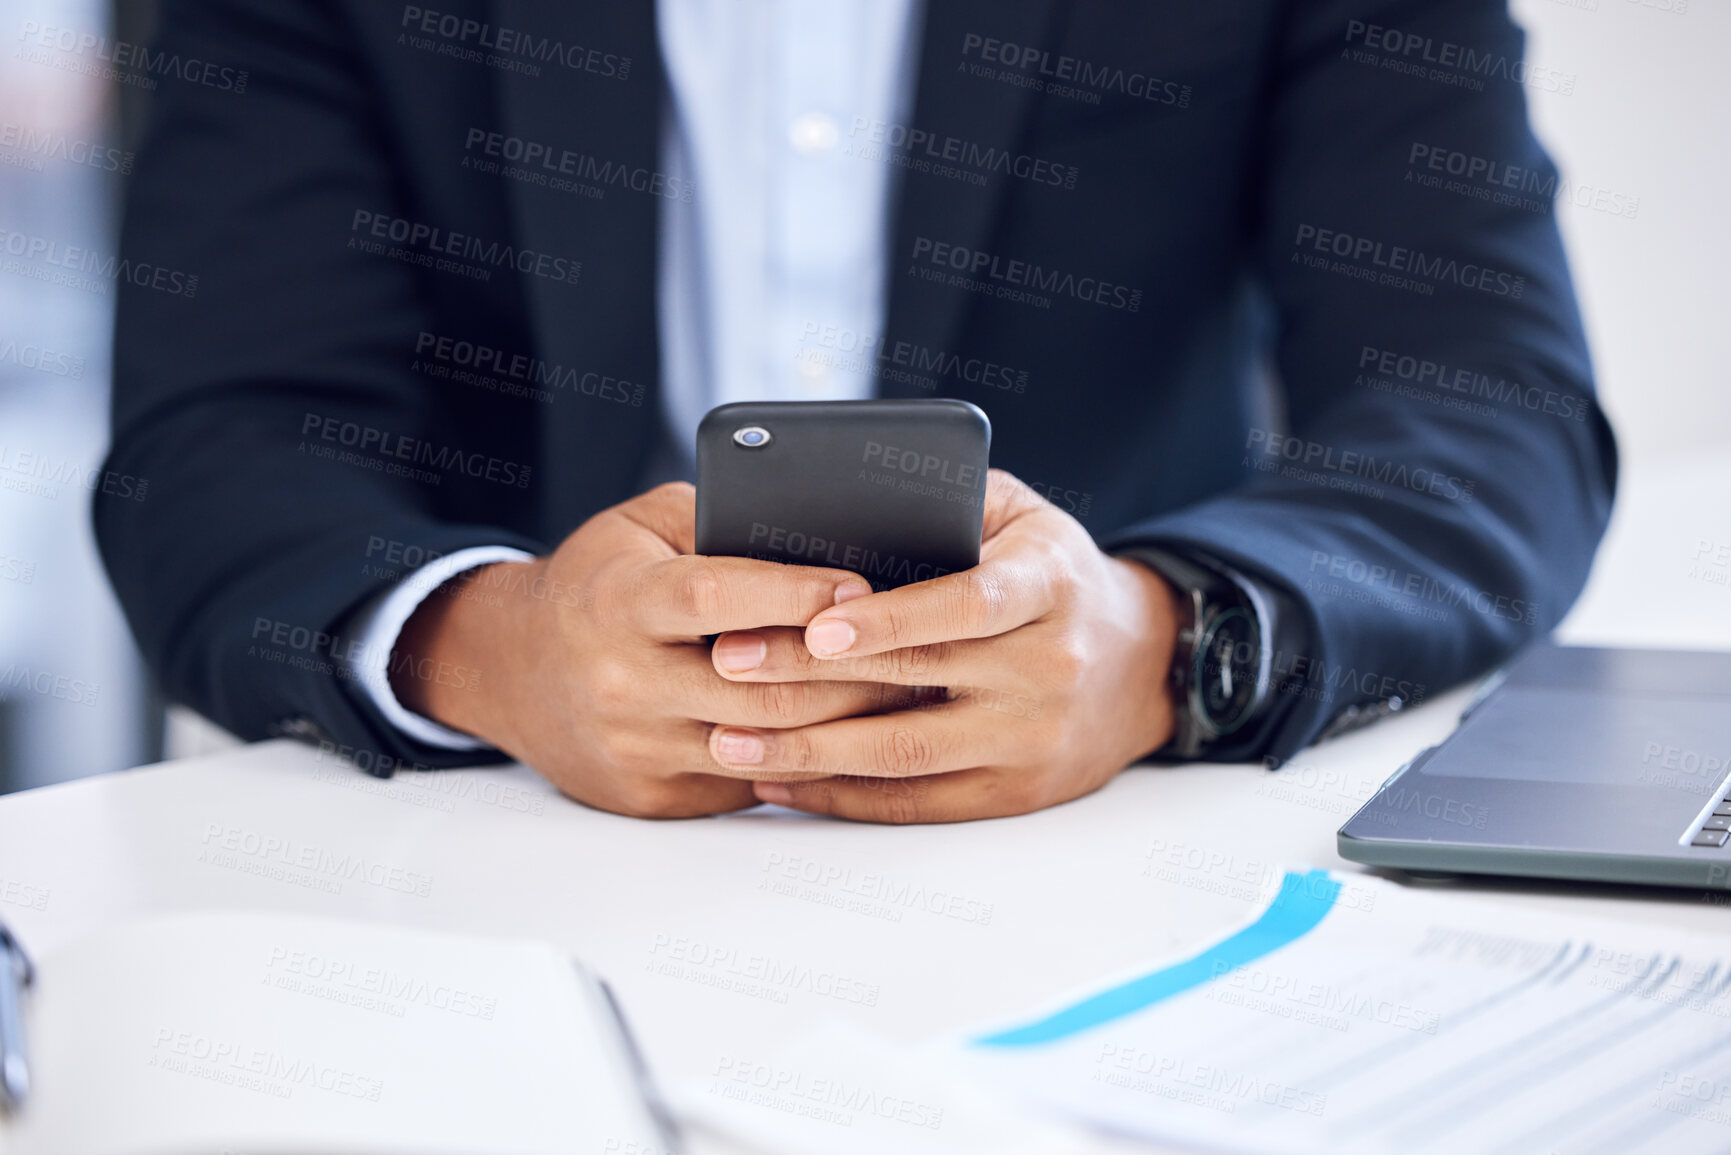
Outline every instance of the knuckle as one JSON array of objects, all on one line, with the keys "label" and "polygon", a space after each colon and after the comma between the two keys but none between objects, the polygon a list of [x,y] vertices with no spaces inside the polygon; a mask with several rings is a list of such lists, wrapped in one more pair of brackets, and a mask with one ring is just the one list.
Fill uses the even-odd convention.
[{"label": "knuckle", "polygon": [[793,579],[780,586],[786,601],[785,609],[792,616],[798,615],[811,616],[833,604],[837,581],[836,572],[811,566],[794,566]]},{"label": "knuckle", "polygon": [[943,643],[912,647],[891,651],[883,656],[887,675],[892,678],[913,680],[922,679],[928,676],[947,648]]},{"label": "knuckle", "polygon": [[833,661],[826,662],[814,656],[801,641],[796,640],[785,647],[785,664],[792,672],[809,675],[817,673],[820,669],[827,670],[832,669],[837,664]]},{"label": "knuckle", "polygon": [[1009,592],[1001,575],[989,570],[976,569],[965,572],[961,603],[957,612],[967,626],[987,627],[1001,618],[1008,607]]},{"label": "knuckle", "polygon": [[775,747],[775,759],[779,769],[797,772],[807,772],[816,768],[818,757],[809,737],[801,731],[795,730],[777,736]]},{"label": "knuckle", "polygon": [[633,777],[624,782],[616,797],[622,812],[630,816],[649,818],[672,816],[680,811],[680,792],[674,784],[664,779],[644,777]]},{"label": "knuckle", "polygon": [[639,761],[643,751],[636,737],[628,731],[612,727],[602,729],[595,739],[595,749],[600,759],[616,772],[627,770]]},{"label": "knuckle", "polygon": [[674,611],[693,622],[700,622],[714,619],[723,606],[725,599],[725,587],[718,567],[706,557],[692,557],[684,560],[672,593]]},{"label": "knuckle", "polygon": [[898,725],[887,728],[878,739],[874,755],[876,763],[883,771],[899,777],[909,777],[926,773],[935,765],[937,754],[935,744],[926,734],[910,726]]},{"label": "knuckle", "polygon": [[886,824],[902,825],[915,823],[921,820],[922,814],[918,794],[914,791],[885,791],[880,796],[879,816]]},{"label": "knuckle", "polygon": [[893,649],[902,648],[915,634],[917,627],[917,620],[907,609],[897,606],[891,606],[884,612],[881,622],[884,644]]},{"label": "knuckle", "polygon": [[807,709],[809,696],[806,684],[798,682],[772,682],[758,684],[752,688],[756,691],[757,704],[764,718],[773,726],[790,726],[802,721]]},{"label": "knuckle", "polygon": [[623,713],[633,708],[638,699],[638,681],[624,664],[616,661],[602,660],[591,667],[587,687],[588,695],[595,708],[607,715]]},{"label": "knuckle", "polygon": [[1073,558],[1060,548],[1055,546],[1050,549],[1048,564],[1043,567],[1050,585],[1052,601],[1059,605],[1071,605],[1085,593],[1083,581]]},{"label": "knuckle", "polygon": [[1051,645],[1044,654],[1041,663],[1049,680],[1057,686],[1069,686],[1078,682],[1086,670],[1088,662],[1084,647],[1074,638],[1064,638]]}]

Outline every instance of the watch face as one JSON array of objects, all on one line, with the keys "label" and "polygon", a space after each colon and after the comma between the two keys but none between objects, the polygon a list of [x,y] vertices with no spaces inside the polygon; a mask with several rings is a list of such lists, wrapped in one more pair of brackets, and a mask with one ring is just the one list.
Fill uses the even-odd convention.
[{"label": "watch face", "polygon": [[1244,608],[1232,607],[1212,616],[1206,623],[1197,644],[1191,690],[1192,704],[1217,737],[1230,734],[1244,724],[1259,703],[1261,696],[1259,681],[1261,640],[1255,616]]}]

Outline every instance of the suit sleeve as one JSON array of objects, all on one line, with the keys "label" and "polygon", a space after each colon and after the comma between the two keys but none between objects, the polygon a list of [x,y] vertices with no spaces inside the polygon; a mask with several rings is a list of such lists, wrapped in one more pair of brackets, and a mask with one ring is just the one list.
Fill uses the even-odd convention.
[{"label": "suit sleeve", "polygon": [[503,544],[543,553],[544,545],[465,509],[460,478],[438,476],[416,460],[420,446],[467,450],[409,366],[417,335],[431,327],[429,307],[412,266],[352,247],[356,210],[409,211],[352,34],[323,0],[184,0],[166,7],[158,51],[222,66],[205,84],[168,77],[159,84],[125,208],[120,254],[125,268],[157,272],[121,278],[118,295],[110,469],[144,481],[142,500],[99,496],[93,513],[102,556],[147,662],[167,692],[248,740],[284,733],[318,737],[368,754],[367,765],[472,763],[477,757],[418,744],[389,726],[344,675],[358,643],[343,632],[351,611],[422,562],[470,546]]},{"label": "suit sleeve", "polygon": [[1308,640],[1275,655],[1279,724],[1263,752],[1283,761],[1347,711],[1412,704],[1489,668],[1554,626],[1579,594],[1609,515],[1617,471],[1613,434],[1594,401],[1591,368],[1551,201],[1559,176],[1528,125],[1525,88],[1572,84],[1573,79],[1526,65],[1521,34],[1499,0],[1292,3],[1273,56],[1261,159],[1247,214],[1255,264],[1270,305],[1273,360],[1286,402],[1285,425],[1247,430],[1242,484],[1207,502],[1130,527],[1109,548],[1153,543],[1223,559],[1284,589],[1302,616]]}]

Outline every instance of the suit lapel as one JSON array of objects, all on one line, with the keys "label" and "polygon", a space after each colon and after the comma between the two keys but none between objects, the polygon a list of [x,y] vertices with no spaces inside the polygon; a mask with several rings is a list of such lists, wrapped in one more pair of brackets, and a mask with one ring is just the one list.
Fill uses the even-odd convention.
[{"label": "suit lapel", "polygon": [[[533,276],[522,277],[536,355],[572,385],[556,389],[540,420],[542,522],[551,540],[557,540],[588,516],[630,496],[661,433],[658,334],[655,298],[658,204],[654,197],[609,183],[601,200],[507,179],[507,207],[522,248],[583,261],[577,286]],[[540,0],[491,0],[498,27],[630,60],[628,78],[623,81],[546,58],[535,59],[539,73],[494,69],[502,132],[523,140],[581,153],[600,163],[657,171],[663,82],[653,0],[623,0],[555,6]],[[960,47],[971,34],[1032,46],[1054,43],[1063,0],[926,0],[912,124],[984,147],[1018,151],[1038,94],[969,73]],[[971,294],[908,274],[914,240],[923,237],[973,249],[988,248],[1006,196],[1006,178],[994,173],[981,188],[910,171],[905,174],[890,232],[885,333],[889,338],[950,350],[963,336]],[[632,385],[624,403],[575,387],[590,372]],[[924,395],[910,384],[885,382],[883,396]]]},{"label": "suit lapel", "polygon": [[[1038,96],[1035,90],[976,75],[967,68],[978,56],[964,56],[962,49],[969,36],[982,36],[1037,49],[1055,44],[1064,8],[1063,0],[927,0],[912,125],[931,132],[956,137],[980,147],[1019,151]],[[908,170],[903,181],[891,231],[887,270],[886,339],[913,342],[933,349],[952,350],[962,337],[973,294],[910,274],[911,254],[918,237],[966,248],[989,249],[1007,191],[1008,177],[993,173],[982,188]],[[894,397],[926,396],[916,385],[891,379],[883,382],[880,395]]]},{"label": "suit lapel", "polygon": [[[531,145],[545,145],[556,158],[564,149],[588,159],[570,175],[541,165],[521,165],[548,177],[549,185],[502,178],[515,236],[523,249],[583,262],[576,285],[534,275],[521,277],[538,359],[557,373],[552,403],[536,408],[540,425],[542,524],[554,542],[590,515],[630,496],[659,433],[658,351],[655,300],[657,198],[616,180],[620,170],[657,170],[662,77],[652,0],[607,0],[603,3],[550,4],[542,0],[492,0],[496,26],[534,38],[516,42],[513,65],[534,64],[537,70],[494,69],[501,131]],[[551,186],[561,178],[604,190],[601,198]],[[627,57],[625,79],[616,76]]]}]

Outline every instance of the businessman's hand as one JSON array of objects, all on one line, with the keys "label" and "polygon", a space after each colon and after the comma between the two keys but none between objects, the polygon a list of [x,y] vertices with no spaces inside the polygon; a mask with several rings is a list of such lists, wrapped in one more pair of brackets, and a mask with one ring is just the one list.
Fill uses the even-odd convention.
[{"label": "businessman's hand", "polygon": [[716,726],[710,750],[727,772],[757,779],[756,797],[809,811],[872,821],[939,822],[1023,813],[1077,797],[1101,786],[1126,765],[1166,743],[1175,724],[1168,676],[1181,604],[1175,591],[1151,569],[1101,553],[1082,526],[1007,473],[994,469],[989,478],[981,565],[968,571],[823,608],[805,627],[741,631],[718,638],[712,654],[717,672],[740,684],[810,685],[812,679],[947,687],[948,701],[876,715],[781,727]]},{"label": "businessman's hand", "polygon": [[714,672],[705,635],[757,627],[802,627],[821,611],[871,591],[865,580],[844,571],[729,558],[693,557],[694,489],[671,483],[602,513],[582,525],[548,558],[475,569],[424,602],[399,636],[394,654],[425,658],[482,671],[478,690],[405,676],[393,677],[393,690],[407,707],[491,743],[538,770],[564,792],[597,808],[646,817],[693,816],[757,805],[750,782],[724,774],[708,753],[712,724],[790,730],[912,702],[915,692],[838,680],[733,683]]}]

